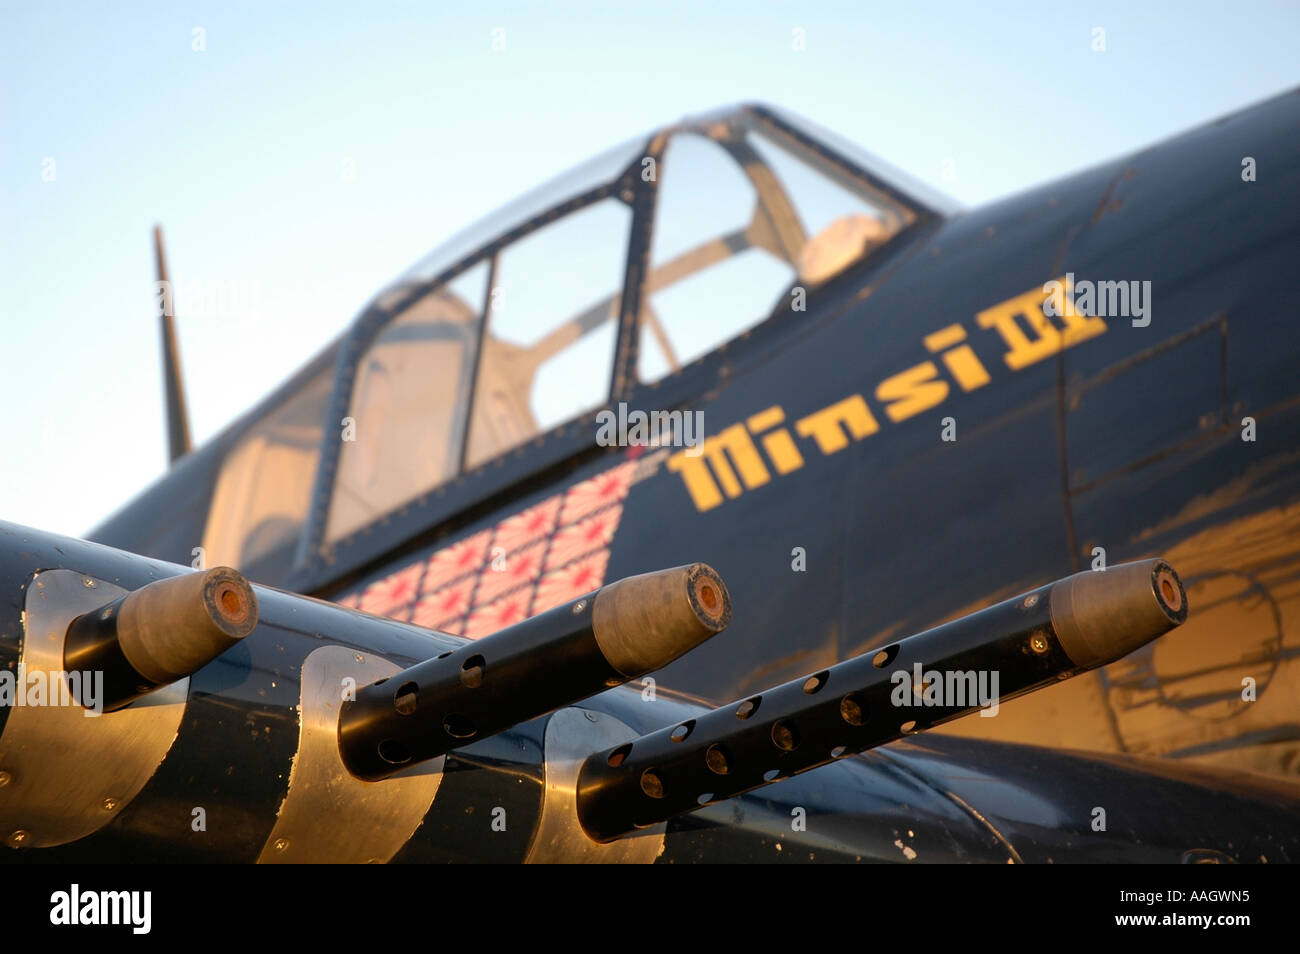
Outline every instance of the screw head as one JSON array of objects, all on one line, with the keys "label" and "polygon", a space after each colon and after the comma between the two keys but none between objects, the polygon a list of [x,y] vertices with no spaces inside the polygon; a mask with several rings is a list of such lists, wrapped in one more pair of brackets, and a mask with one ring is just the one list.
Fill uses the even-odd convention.
[{"label": "screw head", "polygon": [[1038,594],[1031,594],[1025,597],[1022,606],[1027,609],[1032,608],[1037,605],[1039,598]]},{"label": "screw head", "polygon": [[576,615],[581,614],[587,608],[588,602],[585,598],[575,603],[572,610],[573,614]]},{"label": "screw head", "polygon": [[20,847],[28,841],[30,836],[28,831],[20,829],[11,833],[7,840],[8,844],[13,847]]},{"label": "screw head", "polygon": [[3,787],[9,784],[12,780],[12,775],[9,771],[0,770],[0,787]]},{"label": "screw head", "polygon": [[288,848],[289,844],[289,839],[281,837],[276,839],[273,845],[274,850],[282,852]]},{"label": "screw head", "polygon": [[95,588],[96,584],[94,580],[88,577],[83,579],[83,583],[86,588]]},{"label": "screw head", "polygon": [[103,800],[101,804],[102,809],[107,812],[114,811],[118,805],[118,800],[112,797],[108,797]]},{"label": "screw head", "polygon": [[1049,644],[1046,635],[1040,632],[1036,632],[1030,636],[1030,647],[1033,652],[1040,655],[1048,652]]}]

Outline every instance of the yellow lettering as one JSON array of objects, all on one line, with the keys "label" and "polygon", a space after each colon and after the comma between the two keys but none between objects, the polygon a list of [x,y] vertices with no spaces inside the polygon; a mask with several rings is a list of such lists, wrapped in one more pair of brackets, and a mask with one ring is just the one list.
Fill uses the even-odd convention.
[{"label": "yellow lettering", "polygon": [[949,371],[964,391],[970,391],[989,383],[991,379],[988,373],[970,346],[964,345],[946,353],[941,356]]},{"label": "yellow lettering", "polygon": [[[963,345],[941,355],[942,360],[961,388],[968,392],[989,383],[991,379],[987,371],[969,345]],[[923,340],[927,349],[933,353],[937,353],[965,340],[967,334],[960,324],[954,324],[926,336]]]},{"label": "yellow lettering", "polygon": [[877,432],[880,427],[861,395],[853,395],[839,402],[800,419],[795,425],[797,433],[804,437],[813,436],[823,454],[830,454],[838,451],[849,445],[844,432],[845,428],[856,441]]},{"label": "yellow lettering", "polygon": [[933,353],[941,351],[966,339],[966,333],[960,324],[953,324],[927,335],[923,340],[926,348]]},{"label": "yellow lettering", "polygon": [[[783,475],[803,467],[804,460],[789,434],[784,428],[762,437],[761,442],[778,474]],[[757,433],[784,422],[784,410],[779,406],[774,406],[747,418],[747,424],[751,431]]]},{"label": "yellow lettering", "polygon": [[695,506],[701,512],[709,510],[723,503],[723,498],[703,457],[689,457],[683,452],[679,452],[666,460],[666,467],[673,472],[680,473]]},{"label": "yellow lettering", "polygon": [[[1059,329],[1053,325],[1044,312],[1043,306],[1049,298],[1059,297],[1057,292],[1044,293],[1041,288],[1035,288],[977,314],[976,320],[981,328],[997,330],[1008,349],[1003,361],[1014,371],[1056,354],[1063,349],[1105,332],[1106,327],[1103,319],[1072,313],[1061,317],[1066,327]],[[1016,319],[1022,315],[1034,336],[1030,339]],[[1063,288],[1061,295],[1069,292],[1072,283],[1064,277],[1056,280]]]},{"label": "yellow lettering", "polygon": [[1094,316],[1083,315],[1071,308],[1068,314],[1064,316],[1063,348],[1067,348],[1106,332],[1106,325],[1104,319]]},{"label": "yellow lettering", "polygon": [[760,486],[770,481],[770,475],[751,437],[742,424],[736,424],[703,441],[698,454],[688,456],[686,449],[678,452],[665,461],[668,469],[681,475],[689,493],[698,510],[705,511],[723,503],[718,484],[727,497],[735,498],[741,494],[741,481],[748,490]]},{"label": "yellow lettering", "polygon": [[949,390],[947,382],[938,378],[938,368],[928,361],[886,379],[877,387],[876,398],[882,402],[895,402],[886,406],[886,412],[892,421],[899,422],[933,407],[940,403],[947,397]]},{"label": "yellow lettering", "polygon": [[750,416],[746,422],[750,430],[756,433],[784,422],[784,412],[780,406],[774,406]]},{"label": "yellow lettering", "polygon": [[767,435],[762,438],[762,444],[778,473],[782,475],[798,469],[803,466],[804,460],[787,431],[783,429]]}]

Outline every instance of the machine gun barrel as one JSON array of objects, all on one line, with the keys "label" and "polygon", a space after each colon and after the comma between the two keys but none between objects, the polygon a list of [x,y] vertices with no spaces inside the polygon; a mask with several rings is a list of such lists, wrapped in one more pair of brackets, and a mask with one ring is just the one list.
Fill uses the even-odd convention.
[{"label": "machine gun barrel", "polygon": [[984,708],[995,712],[1000,702],[1116,660],[1185,621],[1188,612],[1185,591],[1175,571],[1162,560],[1153,559],[1078,574],[820,671],[588,757],[580,770],[576,793],[578,817],[586,833],[597,842],[608,842],[630,832]]},{"label": "machine gun barrel", "polygon": [[123,707],[143,695],[197,672],[252,632],[258,623],[259,611],[254,589],[240,573],[226,566],[158,580],[75,620],[68,626],[64,646],[64,666],[67,671],[104,672],[104,708],[110,711]]},{"label": "machine gun barrel", "polygon": [[728,589],[715,571],[700,563],[627,578],[358,690],[355,700],[343,703],[339,719],[339,748],[344,764],[357,778],[376,780],[551,711],[660,668],[724,629],[731,617]]}]

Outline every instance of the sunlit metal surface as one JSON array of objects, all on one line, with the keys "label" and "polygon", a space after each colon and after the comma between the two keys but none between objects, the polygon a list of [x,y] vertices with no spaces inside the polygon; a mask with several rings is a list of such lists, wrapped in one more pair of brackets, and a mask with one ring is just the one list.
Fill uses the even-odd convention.
[{"label": "sunlit metal surface", "polygon": [[[116,712],[92,716],[80,705],[14,705],[0,737],[0,788],[0,839],[10,848],[48,847],[78,840],[106,826],[133,800],[159,767],[176,738],[186,706],[190,680],[181,679]],[[67,569],[37,573],[28,589],[25,607],[25,634],[18,672],[23,677],[62,678],[65,634],[72,620],[125,595],[130,591]]]},{"label": "sunlit metal surface", "polygon": [[414,833],[432,803],[441,782],[444,757],[440,757],[380,782],[365,782],[348,773],[340,757],[338,742],[339,709],[345,693],[400,672],[401,667],[373,654],[362,654],[341,646],[325,646],[311,653],[304,661],[301,680],[300,746],[291,771],[288,792],[278,812],[276,824],[260,853],[257,863],[363,863],[388,861]]},{"label": "sunlit metal surface", "polygon": [[547,725],[545,737],[546,783],[541,814],[525,863],[651,863],[662,853],[666,826],[657,825],[607,844],[599,844],[591,840],[579,825],[576,807],[577,778],[583,762],[590,753],[634,739],[638,734],[624,723],[606,714],[578,708],[567,708],[556,712]]}]

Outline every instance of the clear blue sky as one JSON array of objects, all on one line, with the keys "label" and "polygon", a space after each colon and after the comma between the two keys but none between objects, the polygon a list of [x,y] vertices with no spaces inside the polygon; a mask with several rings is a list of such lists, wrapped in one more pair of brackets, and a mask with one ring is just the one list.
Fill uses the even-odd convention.
[{"label": "clear blue sky", "polygon": [[[196,440],[211,436],[305,361],[352,319],[370,295],[442,239],[526,189],[619,141],[688,113],[739,100],[771,101],[828,126],[970,206],[1101,161],[1300,83],[1300,3],[885,3],[870,2],[514,3],[35,3],[0,0],[0,426],[0,518],[71,534],[83,533],[166,469],[150,235],[155,220],[165,226],[174,282],[227,289],[246,301],[178,303],[181,343]],[[1105,30],[1105,52],[1093,52],[1094,27]],[[802,29],[807,49],[793,50],[795,29]]]}]

